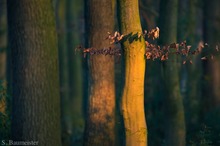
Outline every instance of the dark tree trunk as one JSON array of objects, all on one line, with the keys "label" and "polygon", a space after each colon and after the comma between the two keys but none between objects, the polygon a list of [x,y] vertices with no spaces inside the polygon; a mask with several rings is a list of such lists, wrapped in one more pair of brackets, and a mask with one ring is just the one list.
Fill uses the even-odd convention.
[{"label": "dark tree trunk", "polygon": [[[194,133],[196,125],[197,126],[198,125],[199,111],[200,81],[199,83],[201,72],[200,74],[201,60],[201,56],[199,55],[192,55],[191,59],[193,63],[192,64],[188,63],[184,64],[181,64],[181,91],[184,101],[186,125],[187,138],[191,138]],[[187,41],[187,44],[191,45],[191,51],[193,51],[197,47],[199,39],[198,34],[196,31],[198,28],[197,24],[200,20],[197,19],[198,15],[198,5],[197,7],[198,0],[179,0],[178,23],[178,42],[181,42],[185,40]]]},{"label": "dark tree trunk", "polygon": [[[219,56],[215,56],[215,60],[208,60],[203,62],[203,72],[202,79],[203,77],[202,92],[202,106],[201,115],[203,115],[215,107],[218,107],[220,104],[220,90],[219,92],[220,84],[220,75],[219,77],[220,71],[220,65],[219,60],[220,62],[220,58]],[[209,53],[211,53],[211,49],[216,47],[216,45],[220,46],[220,40],[219,42],[220,34],[220,11],[218,7],[220,3],[220,1],[218,0],[211,0],[213,1],[204,0],[204,10],[203,8],[204,16],[203,20],[204,28],[204,33],[203,38],[204,36],[204,42],[209,44],[210,45],[209,49]]]},{"label": "dark tree trunk", "polygon": [[6,16],[7,18],[6,11],[6,0],[0,0],[0,113],[4,115],[6,114],[6,97],[4,93],[5,93],[6,87],[5,72],[6,74],[6,56],[7,38],[7,23]]},{"label": "dark tree trunk", "polygon": [[[185,146],[185,123],[184,112],[183,101],[180,93],[179,72],[180,67],[179,69],[180,64],[178,63],[177,56],[171,54],[166,62],[163,63],[163,73],[165,89],[164,101],[165,101],[166,129],[165,133],[166,137],[165,142],[167,146]],[[160,17],[159,21],[161,33],[160,38],[160,42],[162,45],[166,45],[177,42],[177,24],[178,0],[162,0],[160,6]]]},{"label": "dark tree trunk", "polygon": [[82,35],[83,25],[82,21],[83,5],[83,1],[75,0],[67,0],[66,5],[66,15],[67,25],[66,23],[67,33],[68,64],[69,70],[69,90],[70,88],[68,103],[66,106],[67,107],[70,119],[70,125],[72,133],[71,134],[71,144],[75,146],[79,146],[82,145],[83,140],[84,122],[83,109],[82,105],[83,106],[82,75],[82,59],[83,59],[79,52],[74,52],[74,50],[79,44],[83,42]]},{"label": "dark tree trunk", "polygon": [[7,111],[8,109],[7,103],[8,99],[6,95],[7,91],[6,86],[7,88],[6,77],[6,57],[7,39],[7,23],[6,16],[7,18],[6,11],[6,0],[0,0],[0,130],[0,138],[3,139],[7,139],[9,135],[8,136],[9,131],[8,126],[8,119],[9,115]]},{"label": "dark tree trunk", "polygon": [[58,36],[59,64],[59,70],[60,86],[61,106],[61,119],[62,131],[61,129],[62,144],[63,146],[67,146],[70,145],[70,141],[71,127],[72,121],[71,123],[70,116],[71,110],[68,109],[69,105],[68,107],[69,101],[68,102],[69,96],[69,75],[68,70],[69,72],[68,63],[68,52],[66,42],[66,15],[66,0],[57,0],[56,7],[56,19]]},{"label": "dark tree trunk", "polygon": [[[89,90],[88,113],[88,118],[86,122],[85,138],[84,145],[89,146],[111,146],[115,145],[115,97],[114,74],[114,56],[94,55],[89,57],[89,82],[90,86]],[[112,32],[114,27],[114,20],[113,5],[112,1],[106,0],[98,1],[100,0],[89,0],[88,3],[88,19],[89,17],[88,24],[88,31],[89,41],[88,43],[90,47],[93,47],[98,49],[102,49],[110,46],[108,40],[103,40],[106,38],[107,32]]]},{"label": "dark tree trunk", "polygon": [[8,12],[9,38],[11,53],[13,77],[12,78],[13,103],[12,120],[12,136],[13,140],[19,140],[30,141],[32,140],[40,142],[37,144],[44,146],[50,146],[48,145],[61,146],[60,129],[60,107],[58,73],[58,60],[57,37],[55,29],[55,21],[52,3],[52,0],[18,0],[20,1],[7,0]]}]

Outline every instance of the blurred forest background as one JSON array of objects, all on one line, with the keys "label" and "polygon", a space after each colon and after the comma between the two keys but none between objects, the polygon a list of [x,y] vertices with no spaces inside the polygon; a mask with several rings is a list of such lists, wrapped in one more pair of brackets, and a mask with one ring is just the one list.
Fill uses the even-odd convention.
[{"label": "blurred forest background", "polygon": [[[214,0],[99,0],[4,0],[0,0],[0,144],[2,140],[39,141],[39,145],[46,146],[124,146],[186,146],[220,146],[220,61],[218,50],[220,35],[220,0]],[[180,55],[170,55],[168,60],[163,61],[159,59],[153,60],[144,58],[145,50],[137,51],[131,48],[143,48],[144,41],[125,41],[120,44],[109,44],[107,31],[113,34],[117,31],[124,34],[140,32],[144,30],[149,31],[157,27],[160,29],[159,39],[153,40],[148,38],[148,42],[165,46],[174,43],[180,43],[186,40],[192,51],[203,45],[206,46],[201,53],[189,56],[187,62],[183,64],[185,57]],[[98,49],[119,47],[122,55],[98,55],[89,53],[85,54],[75,48],[80,46],[87,48],[93,47]],[[202,57],[209,56],[207,60]]]}]

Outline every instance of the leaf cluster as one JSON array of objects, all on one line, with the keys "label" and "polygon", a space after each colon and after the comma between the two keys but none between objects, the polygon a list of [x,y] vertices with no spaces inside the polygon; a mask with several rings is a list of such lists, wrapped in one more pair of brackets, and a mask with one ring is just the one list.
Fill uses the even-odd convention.
[{"label": "leaf cluster", "polygon": [[[164,61],[168,60],[170,55],[178,55],[183,57],[183,62],[181,63],[186,64],[188,61],[191,65],[193,62],[191,57],[196,55],[201,54],[201,60],[213,59],[216,57],[213,57],[219,54],[219,47],[217,44],[214,49],[210,47],[207,43],[200,43],[196,49],[194,47],[193,49],[191,45],[188,45],[186,41],[183,41],[179,43],[173,43],[166,45],[161,46],[156,44],[157,43],[149,43],[148,39],[154,40],[159,38],[159,31],[160,31],[158,27],[156,27],[156,28],[149,31],[149,32],[145,30],[143,33],[137,32],[136,34],[132,35],[132,33],[125,35],[120,33],[116,31],[116,32],[112,34],[108,31],[108,35],[105,39],[105,40],[109,40],[109,44],[111,45],[113,44],[117,46],[119,44],[123,42],[128,40],[131,43],[136,40],[136,41],[142,39],[140,38],[144,38],[145,40],[146,51],[145,55],[147,60],[153,60],[158,59],[162,61]],[[120,47],[109,47],[101,49],[97,49],[92,47],[90,48],[83,48],[82,46],[78,46],[75,50],[79,50],[83,52],[85,58],[86,54],[93,55],[110,55],[121,56],[122,51]]]}]

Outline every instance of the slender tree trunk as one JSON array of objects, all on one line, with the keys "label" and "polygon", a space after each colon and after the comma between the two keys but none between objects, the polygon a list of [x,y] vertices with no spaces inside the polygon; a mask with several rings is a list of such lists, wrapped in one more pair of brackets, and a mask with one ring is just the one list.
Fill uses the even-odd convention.
[{"label": "slender tree trunk", "polygon": [[59,61],[59,70],[60,86],[61,106],[61,114],[62,134],[62,145],[67,146],[71,145],[70,144],[70,142],[71,126],[72,122],[71,121],[70,114],[71,116],[71,111],[68,107],[69,101],[69,75],[68,70],[69,72],[68,63],[68,52],[66,42],[66,0],[58,0],[56,4],[56,16],[58,37]]},{"label": "slender tree trunk", "polygon": [[[149,142],[148,140],[148,145],[156,145],[154,146],[160,145],[163,141],[164,134],[163,131],[164,122],[164,118],[165,117],[161,116],[161,110],[162,112],[164,107],[163,104],[163,86],[161,83],[161,64],[160,60],[146,60],[146,65],[147,67],[145,73],[145,92],[144,90],[145,96],[145,113],[146,117],[148,126],[148,136]],[[156,27],[157,26],[156,22],[159,14],[157,11],[159,7],[159,1],[161,0],[141,0],[139,1],[140,9],[140,14],[142,19],[140,20],[144,23],[141,23],[143,29],[150,30]],[[155,43],[155,41],[147,40],[154,43]]]},{"label": "slender tree trunk", "polygon": [[[220,65],[219,60],[220,62],[220,57],[216,55],[215,60],[211,61],[210,60],[206,61],[203,62],[203,76],[202,93],[203,97],[202,98],[202,113],[203,115],[208,111],[214,107],[218,107],[220,104],[220,90],[219,92],[220,84]],[[220,1],[218,0],[211,0],[213,1],[204,0],[204,16],[203,20],[204,28],[204,41],[210,45],[211,46],[209,49],[215,48],[215,44],[216,45],[220,46],[220,40],[219,42],[220,34],[220,11],[218,7],[220,3]]]},{"label": "slender tree trunk", "polygon": [[[84,145],[87,146],[115,146],[115,96],[114,73],[114,56],[92,55],[89,59],[89,82],[90,86],[89,91],[88,112],[86,124]],[[107,32],[112,32],[114,27],[114,20],[113,5],[112,1],[106,0],[98,1],[100,0],[89,0],[88,3],[88,18],[89,18],[88,22],[89,28],[88,32],[89,40],[89,46],[95,48],[102,49],[110,46],[108,40],[104,40],[106,37]]]},{"label": "slender tree trunk", "polygon": [[[145,46],[144,39],[141,37],[140,41],[136,41],[130,42],[127,40],[123,43],[123,47],[125,55],[125,84],[123,92],[122,101],[122,112],[124,120],[126,136],[126,146],[147,146],[147,128],[145,119],[144,106],[144,84],[145,64],[145,60],[144,56],[145,52]],[[142,32],[140,21],[139,11],[138,4],[138,0],[119,0],[118,11],[119,9],[119,22],[121,33],[125,35],[129,34],[134,35]]]},{"label": "slender tree trunk", "polygon": [[69,79],[69,86],[70,90],[69,97],[69,101],[68,108],[71,116],[71,140],[72,138],[71,144],[75,146],[82,145],[83,139],[84,124],[83,105],[82,76],[82,57],[78,52],[74,52],[74,50],[79,44],[83,42],[82,32],[83,28],[82,22],[83,12],[83,1],[75,0],[67,0],[66,7],[67,32],[67,41],[68,53]]},{"label": "slender tree trunk", "polygon": [[6,114],[6,93],[5,95],[6,89],[6,56],[7,38],[7,23],[6,16],[7,18],[6,11],[6,0],[0,0],[0,88],[0,113],[4,115]]},{"label": "slender tree trunk", "polygon": [[[164,70],[164,75],[163,73],[164,78],[165,88],[165,102],[166,108],[165,106],[166,124],[166,138],[165,142],[167,146],[185,146],[185,123],[184,112],[183,101],[180,93],[179,74],[179,67],[180,65],[177,60],[177,56],[173,55],[170,55],[168,60],[163,64]],[[177,34],[177,16],[178,0],[162,0],[160,6],[160,31],[161,29],[160,42],[163,46],[164,45],[176,42]]]},{"label": "slender tree trunk", "polygon": [[[149,142],[148,140],[148,145],[159,145],[162,143],[163,139],[162,130],[164,125],[162,121],[163,121],[163,117],[160,115],[162,110],[163,106],[161,106],[163,103],[162,98],[163,100],[162,89],[163,87],[161,83],[161,65],[159,60],[146,60],[146,65],[147,67],[145,73],[145,86],[144,90],[145,96],[145,113],[147,121],[148,127],[148,136]],[[142,26],[143,29],[150,30],[156,27],[156,22],[158,15],[157,9],[159,8],[159,4],[156,4],[160,1],[158,0],[140,0],[139,3]],[[147,40],[151,42],[153,41],[149,40]]]},{"label": "slender tree trunk", "polygon": [[60,131],[60,110],[58,72],[58,57],[57,40],[55,28],[55,19],[51,0],[18,0],[20,1],[7,0],[9,32],[9,39],[11,51],[12,67],[13,74],[12,81],[13,94],[12,131],[12,136],[13,140],[34,141],[38,141],[38,145],[47,146],[51,145],[56,146],[61,146]]},{"label": "slender tree trunk", "polygon": [[[89,87],[88,82],[89,82],[88,71],[89,70],[88,67],[88,56],[86,56],[82,59],[83,79],[83,101],[84,99],[83,106],[83,110],[85,118],[86,118],[87,109],[88,101],[88,95],[89,95],[88,91]],[[89,13],[87,12],[89,11],[88,8],[88,1],[90,0],[84,0],[84,28],[85,31],[83,36],[84,38],[84,44],[87,49],[89,46],[88,31],[90,26],[88,25],[87,25],[89,21],[88,18]]]},{"label": "slender tree trunk", "polygon": [[7,25],[6,4],[6,0],[0,0],[0,130],[0,137],[1,139],[5,139],[8,138],[9,134],[8,123],[8,115],[7,108],[8,110],[7,101],[7,93],[6,86],[7,88],[6,77],[6,57],[7,39]]},{"label": "slender tree trunk", "polygon": [[[195,55],[191,57],[191,58],[193,62],[192,64],[186,63],[188,64],[182,64],[181,67],[181,74],[183,77],[181,78],[182,86],[182,93],[184,101],[185,109],[186,128],[187,134],[185,135],[189,138],[191,138],[194,133],[193,128],[191,127],[195,127],[198,125],[199,111],[200,81],[199,83],[200,78],[200,74],[201,75],[199,71],[201,66],[201,56],[199,55]],[[191,51],[197,48],[198,43],[200,40],[198,39],[198,35],[196,32],[197,27],[196,23],[200,20],[196,19],[197,18],[198,10],[198,5],[197,7],[198,0],[186,0],[180,1],[182,0],[179,1],[178,24],[178,42],[180,42],[186,40],[188,44],[192,46]]]}]

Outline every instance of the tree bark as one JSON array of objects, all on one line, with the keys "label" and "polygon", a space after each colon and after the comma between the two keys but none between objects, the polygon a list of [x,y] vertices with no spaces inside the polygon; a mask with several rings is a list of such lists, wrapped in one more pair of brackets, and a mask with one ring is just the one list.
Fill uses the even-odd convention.
[{"label": "tree bark", "polygon": [[[122,97],[122,102],[121,107],[124,120],[126,136],[126,146],[147,146],[147,128],[145,119],[144,106],[144,85],[145,63],[145,43],[143,37],[137,41],[129,42],[129,40],[125,40],[123,44],[123,48],[125,57],[125,84]],[[120,29],[122,34],[127,35],[131,34],[130,38],[137,33],[142,33],[140,21],[139,11],[138,4],[138,0],[119,0],[118,6],[119,14],[119,21]]]},{"label": "tree bark", "polygon": [[[88,64],[89,68],[89,95],[87,119],[86,124],[84,146],[111,146],[115,145],[115,102],[114,67],[114,56],[93,55],[90,56]],[[89,0],[88,3],[88,16],[89,20],[87,25],[88,31],[89,43],[88,41],[89,46],[97,49],[101,49],[106,48],[110,46],[108,40],[103,40],[106,38],[107,32],[112,32],[114,28],[114,23],[113,2],[108,0],[101,0],[103,1],[95,0]]]},{"label": "tree bark", "polygon": [[[185,146],[185,123],[184,112],[183,101],[180,93],[179,74],[179,69],[180,63],[178,63],[177,56],[173,55],[170,55],[168,60],[164,63],[163,64],[163,72],[165,91],[165,104],[166,125],[166,133],[165,131],[166,137],[165,142],[167,146]],[[163,0],[160,4],[160,16],[159,21],[161,33],[160,34],[160,43],[163,45],[167,45],[171,43],[175,43],[177,40],[177,16],[178,4],[178,0]]]},{"label": "tree bark", "polygon": [[20,1],[7,0],[9,33],[9,41],[11,50],[12,68],[13,73],[12,80],[13,101],[12,118],[12,140],[37,141],[39,145],[46,146],[50,145],[57,146],[61,146],[60,129],[60,110],[58,66],[58,63],[57,35],[55,29],[55,19],[51,0],[18,0]]}]

